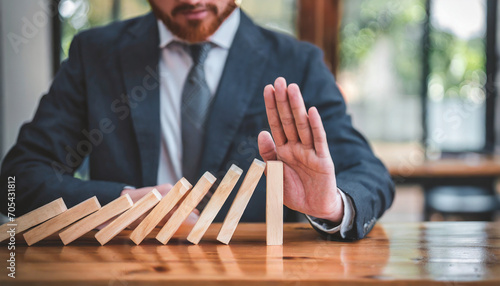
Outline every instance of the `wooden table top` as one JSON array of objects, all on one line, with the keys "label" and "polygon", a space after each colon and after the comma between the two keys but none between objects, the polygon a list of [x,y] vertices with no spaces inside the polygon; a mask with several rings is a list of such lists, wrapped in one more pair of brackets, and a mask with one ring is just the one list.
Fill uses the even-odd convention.
[{"label": "wooden table top", "polygon": [[428,178],[439,177],[500,177],[500,157],[490,157],[488,158],[480,158],[471,160],[463,159],[451,159],[427,160],[414,164],[407,162],[406,163],[386,164],[390,174],[394,177],[424,177]]},{"label": "wooden table top", "polygon": [[472,177],[500,177],[500,155],[492,155],[466,154],[458,155],[452,158],[439,158],[432,160],[426,158],[424,149],[418,144],[409,144],[385,143],[383,144],[374,144],[373,147],[375,153],[384,163],[392,177],[415,178]]},{"label": "wooden table top", "polygon": [[0,244],[1,271],[0,285],[14,285],[38,283],[42,285],[143,285],[147,284],[180,285],[322,285],[330,284],[349,285],[367,284],[388,285],[448,285],[469,284],[500,285],[500,224],[476,222],[434,222],[424,223],[377,224],[367,238],[357,242],[343,242],[325,241],[307,224],[285,224],[283,246],[265,246],[265,224],[253,224],[243,223],[239,225],[229,246],[216,242],[216,234],[221,225],[213,224],[199,245],[193,245],[186,241],[187,229],[181,229],[167,245],[162,245],[154,239],[154,232],[138,247],[128,240],[129,230],[124,231],[105,246],[100,246],[93,236],[95,232],[90,233],[67,246],[63,246],[57,236],[52,236],[31,247],[27,247],[19,235],[16,250],[16,279],[7,277],[6,260],[9,254],[6,242]]}]

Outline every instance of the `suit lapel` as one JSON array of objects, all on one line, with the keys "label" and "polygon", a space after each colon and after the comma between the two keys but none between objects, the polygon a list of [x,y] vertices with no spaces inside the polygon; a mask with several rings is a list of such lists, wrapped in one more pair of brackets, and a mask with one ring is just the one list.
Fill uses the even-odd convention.
[{"label": "suit lapel", "polygon": [[221,166],[222,162],[226,155],[235,135],[238,130],[253,96],[260,91],[257,83],[261,76],[266,62],[265,52],[260,46],[263,42],[261,38],[262,36],[259,30],[245,14],[241,11],[241,18],[239,27],[234,39],[228,55],[223,73],[216,94],[212,108],[212,112],[208,118],[203,156],[199,176],[205,171],[217,172]]},{"label": "suit lapel", "polygon": [[140,156],[142,177],[143,186],[149,186],[156,185],[157,181],[157,173],[159,161],[160,136],[159,95],[158,60],[159,62],[159,44],[157,24],[156,19],[152,13],[149,13],[129,29],[127,35],[125,35],[120,50],[120,59],[123,78],[128,98],[130,102],[131,115]]}]

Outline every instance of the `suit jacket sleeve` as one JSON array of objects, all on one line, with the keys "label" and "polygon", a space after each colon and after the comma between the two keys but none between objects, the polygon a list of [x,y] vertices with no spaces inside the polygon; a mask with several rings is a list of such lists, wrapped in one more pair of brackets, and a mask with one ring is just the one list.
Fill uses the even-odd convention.
[{"label": "suit jacket sleeve", "polygon": [[[346,234],[345,239],[353,240],[363,238],[371,229],[376,221],[391,204],[394,196],[394,185],[386,169],[379,159],[375,157],[368,143],[360,133],[353,128],[350,117],[346,112],[346,107],[343,97],[336,84],[333,76],[324,63],[322,53],[318,48],[310,46],[303,79],[300,84],[307,106],[316,106],[322,118],[328,140],[330,151],[335,165],[337,186],[354,202],[355,217],[353,227]],[[331,239],[341,239],[340,233],[329,234],[317,229],[321,233]]]},{"label": "suit jacket sleeve", "polygon": [[[69,59],[63,63],[53,82],[49,92],[42,97],[33,120],[22,127],[15,145],[9,152],[4,160],[0,177],[2,182],[7,182],[7,176],[16,176],[16,217],[60,197],[64,199],[68,208],[96,194],[102,205],[118,197],[125,184],[105,181],[83,181],[73,177],[74,172],[82,162],[82,158],[91,150],[92,146],[83,132],[87,128],[87,105],[85,93],[86,86],[84,73],[85,65],[81,58],[80,44],[78,35],[72,42],[69,54]],[[1,185],[1,198],[7,198],[7,183]],[[1,204],[0,211],[6,213],[7,204]]]}]

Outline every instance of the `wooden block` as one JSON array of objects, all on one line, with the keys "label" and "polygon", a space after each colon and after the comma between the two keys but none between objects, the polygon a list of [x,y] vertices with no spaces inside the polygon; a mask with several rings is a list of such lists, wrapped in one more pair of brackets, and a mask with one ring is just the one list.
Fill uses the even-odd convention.
[{"label": "wooden block", "polygon": [[232,237],[242,215],[265,169],[266,164],[258,159],[254,159],[254,160],[250,167],[226,216],[218,235],[217,240],[225,244],[228,244]]},{"label": "wooden block", "polygon": [[188,195],[173,214],[157,235],[155,238],[163,244],[167,243],[173,235],[179,228],[184,221],[194,209],[205,195],[214,183],[215,183],[216,179],[210,172],[206,172],[200,179]]},{"label": "wooden block", "polygon": [[192,186],[185,178],[181,178],[172,188],[146,217],[135,229],[130,236],[131,240],[138,245],[142,242],[145,237],[157,226],[160,222],[174,207],[192,187]]},{"label": "wooden block", "polygon": [[86,216],[100,209],[100,204],[97,198],[95,196],[82,202],[78,204],[57,216],[32,229],[24,234],[24,238],[28,245],[32,245],[37,242],[43,239]]},{"label": "wooden block", "polygon": [[187,240],[197,245],[215,218],[217,214],[236,184],[242,174],[242,170],[240,168],[233,164],[228,171],[221,182],[217,189],[212,196],[210,200],[204,209],[198,220],[188,236]]},{"label": "wooden block", "polygon": [[267,164],[266,197],[266,239],[267,245],[283,245],[283,185],[284,181],[283,174],[283,163],[280,161],[268,161]]},{"label": "wooden block", "polygon": [[110,240],[117,235],[128,226],[153,207],[160,201],[162,197],[160,193],[155,189],[144,196],[138,201],[129,209],[113,221],[108,225],[96,233],[95,237],[99,242],[102,245],[106,244]]},{"label": "wooden block", "polygon": [[66,245],[107,221],[116,216],[122,213],[127,210],[133,206],[133,202],[129,195],[128,194],[119,197],[106,205],[96,212],[86,217],[72,225],[60,233],[59,235],[64,245]]},{"label": "wooden block", "polygon": [[67,210],[67,208],[62,198],[59,198],[30,212],[29,212],[24,215],[14,219],[14,220],[0,226],[0,242],[8,238],[12,235],[18,234],[23,232],[28,229],[48,220],[62,213]]}]

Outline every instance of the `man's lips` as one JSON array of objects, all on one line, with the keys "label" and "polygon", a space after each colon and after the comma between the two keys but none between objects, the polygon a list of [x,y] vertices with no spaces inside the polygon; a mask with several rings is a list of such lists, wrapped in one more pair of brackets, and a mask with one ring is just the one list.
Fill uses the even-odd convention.
[{"label": "man's lips", "polygon": [[180,12],[180,14],[184,16],[187,20],[201,20],[205,18],[208,14],[209,11],[206,9],[191,9],[189,10],[185,10]]}]

